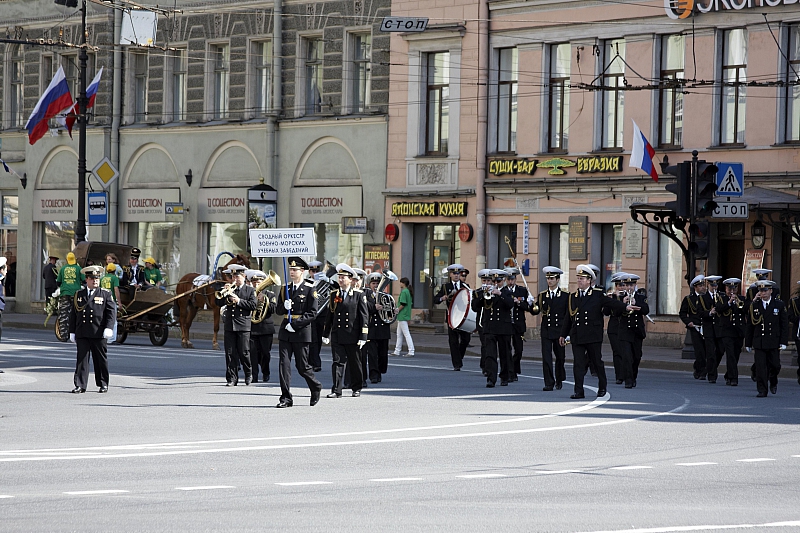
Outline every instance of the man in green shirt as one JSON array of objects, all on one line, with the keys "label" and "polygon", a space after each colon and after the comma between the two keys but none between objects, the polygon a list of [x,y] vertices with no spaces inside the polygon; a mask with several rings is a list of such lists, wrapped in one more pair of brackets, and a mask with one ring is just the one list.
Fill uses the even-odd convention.
[{"label": "man in green shirt", "polygon": [[71,252],[67,254],[67,264],[63,266],[59,272],[56,280],[60,289],[60,296],[65,297],[73,297],[76,292],[81,289],[81,284],[85,281],[85,277],[81,272],[81,268],[76,262],[75,254]]}]

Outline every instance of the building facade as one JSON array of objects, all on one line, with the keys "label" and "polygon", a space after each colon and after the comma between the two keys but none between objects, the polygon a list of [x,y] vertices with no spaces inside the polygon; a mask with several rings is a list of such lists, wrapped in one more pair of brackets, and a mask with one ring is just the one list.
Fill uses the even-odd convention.
[{"label": "building facade", "polygon": [[[89,80],[104,66],[97,102],[88,121],[87,168],[108,156],[120,175],[110,187],[110,225],[89,227],[87,240],[107,240],[135,245],[160,263],[170,285],[189,272],[208,272],[220,252],[247,253],[248,189],[261,183],[274,187],[278,199],[273,219],[278,227],[314,225],[317,233],[319,259],[363,266],[363,244],[381,239],[368,234],[346,234],[341,227],[343,218],[366,217],[373,231],[383,227],[383,202],[376,202],[385,186],[388,121],[389,42],[378,30],[380,17],[390,12],[390,2],[345,0],[328,2],[176,2],[179,11],[157,15],[155,46],[112,45],[122,37],[122,13],[88,4]],[[0,177],[3,206],[4,251],[22,265],[15,282],[17,308],[24,312],[43,297],[41,271],[43,255],[64,256],[74,245],[74,222],[77,217],[77,143],[53,122],[50,134],[31,147],[23,127],[38,98],[60,64],[76,94],[77,49],[46,49],[30,45],[4,45],[3,124],[0,153],[15,171],[29,179],[26,187],[8,173]],[[10,34],[32,39],[60,37],[74,43],[81,31],[70,11],[49,1],[11,1],[0,6]],[[182,203],[186,211],[181,219],[166,215],[166,203]],[[100,182],[91,177],[87,189],[101,190]],[[22,77],[8,76],[21,70]]]}]

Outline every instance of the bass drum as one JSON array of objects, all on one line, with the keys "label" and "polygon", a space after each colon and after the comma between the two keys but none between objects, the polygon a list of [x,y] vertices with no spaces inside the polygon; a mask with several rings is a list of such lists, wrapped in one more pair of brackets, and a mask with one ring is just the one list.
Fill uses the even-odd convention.
[{"label": "bass drum", "polygon": [[475,332],[477,325],[477,313],[471,308],[472,292],[469,288],[463,288],[454,295],[448,311],[448,324],[452,329],[456,329],[470,333]]}]

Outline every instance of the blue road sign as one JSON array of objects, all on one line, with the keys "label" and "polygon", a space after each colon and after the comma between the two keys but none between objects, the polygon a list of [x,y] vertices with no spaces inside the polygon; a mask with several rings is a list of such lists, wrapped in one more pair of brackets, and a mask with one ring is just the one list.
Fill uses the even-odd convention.
[{"label": "blue road sign", "polygon": [[742,197],[744,189],[744,176],[743,163],[733,163],[717,162],[718,172],[717,171],[716,182],[718,188],[715,194],[720,197]]},{"label": "blue road sign", "polygon": [[108,225],[108,193],[104,192],[89,192],[87,195],[88,219],[88,225]]}]

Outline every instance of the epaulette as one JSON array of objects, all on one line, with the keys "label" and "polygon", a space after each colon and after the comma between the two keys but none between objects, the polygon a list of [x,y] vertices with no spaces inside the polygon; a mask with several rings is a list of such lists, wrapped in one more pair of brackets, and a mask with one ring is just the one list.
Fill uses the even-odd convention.
[{"label": "epaulette", "polygon": [[364,291],[361,289],[354,289],[351,291],[355,292],[359,292],[360,293]]}]

